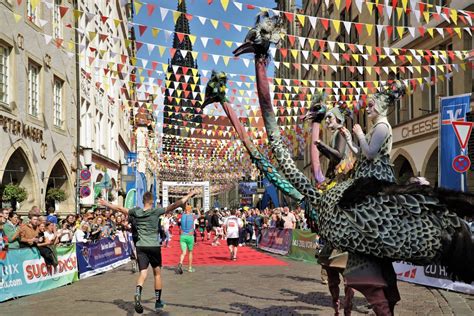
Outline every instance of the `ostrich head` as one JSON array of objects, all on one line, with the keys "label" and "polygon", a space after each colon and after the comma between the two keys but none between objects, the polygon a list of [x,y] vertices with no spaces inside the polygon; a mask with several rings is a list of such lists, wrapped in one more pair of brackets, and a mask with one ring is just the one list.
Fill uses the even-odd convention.
[{"label": "ostrich head", "polygon": [[386,85],[381,92],[375,93],[369,100],[369,107],[372,102],[374,108],[380,116],[388,116],[388,107],[394,105],[396,100],[397,100],[404,96],[406,92],[406,87],[402,81],[396,79],[394,74],[390,74]]},{"label": "ostrich head", "polygon": [[225,97],[226,90],[227,76],[225,72],[217,72],[213,70],[211,77],[206,87],[205,92],[205,99],[203,103],[202,108],[203,108],[209,104],[216,102],[226,102],[226,95]]},{"label": "ostrich head", "polygon": [[275,15],[271,16],[267,10],[257,15],[255,26],[251,29],[249,31],[245,39],[243,44],[233,51],[233,55],[237,56],[248,53],[253,53],[258,56],[266,56],[271,43],[278,45],[281,39],[281,35],[285,33],[285,30],[283,26],[283,22],[280,16]]},{"label": "ostrich head", "polygon": [[326,95],[322,92],[316,92],[316,94],[312,96],[311,104],[310,108],[307,114],[305,115],[304,120],[310,120],[313,122],[321,123],[325,116],[327,111],[327,108],[325,104]]}]

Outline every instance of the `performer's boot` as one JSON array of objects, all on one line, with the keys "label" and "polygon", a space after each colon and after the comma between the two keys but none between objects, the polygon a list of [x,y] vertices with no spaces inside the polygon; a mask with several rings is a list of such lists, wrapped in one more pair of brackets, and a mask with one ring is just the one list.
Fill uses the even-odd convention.
[{"label": "performer's boot", "polygon": [[353,305],[354,290],[346,285],[345,284],[344,292],[345,290],[344,309],[344,316],[350,316],[351,314],[352,309]]},{"label": "performer's boot", "polygon": [[383,288],[368,285],[364,286],[358,286],[356,289],[360,291],[366,298],[368,302],[372,307],[372,311],[373,310],[377,316],[393,316],[389,303],[385,296]]},{"label": "performer's boot", "polygon": [[335,311],[335,315],[339,315],[339,311],[340,305],[339,295],[340,291],[339,286],[340,281],[338,269],[333,268],[329,267],[325,267],[327,272],[328,281],[328,285],[329,289],[332,299],[333,306]]}]

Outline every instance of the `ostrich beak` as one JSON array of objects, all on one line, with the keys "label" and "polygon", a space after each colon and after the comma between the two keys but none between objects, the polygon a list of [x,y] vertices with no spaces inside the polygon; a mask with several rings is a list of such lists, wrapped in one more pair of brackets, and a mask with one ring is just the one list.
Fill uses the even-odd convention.
[{"label": "ostrich beak", "polygon": [[254,45],[253,42],[246,42],[233,51],[234,56],[236,57],[241,55],[242,54],[251,53],[255,53]]}]

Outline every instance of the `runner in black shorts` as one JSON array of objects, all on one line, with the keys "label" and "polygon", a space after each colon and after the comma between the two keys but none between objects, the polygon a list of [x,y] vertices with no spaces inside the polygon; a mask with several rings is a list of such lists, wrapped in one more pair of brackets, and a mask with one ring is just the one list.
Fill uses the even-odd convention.
[{"label": "runner in black shorts", "polygon": [[134,306],[137,313],[143,313],[143,307],[141,303],[141,297],[143,285],[146,279],[147,275],[148,266],[151,265],[153,269],[155,285],[155,298],[156,296],[155,308],[158,312],[165,306],[161,299],[162,288],[161,273],[162,257],[158,234],[159,217],[166,212],[170,212],[179,206],[185,204],[187,200],[197,193],[193,189],[190,193],[165,209],[161,208],[153,208],[153,196],[151,192],[146,192],[143,196],[144,209],[138,208],[129,209],[119,206],[111,204],[104,200],[99,201],[100,204],[114,210],[119,211],[129,216],[134,218],[138,235],[136,243],[137,253],[137,258],[140,272],[138,277],[134,301]]},{"label": "runner in black shorts", "polygon": [[201,212],[201,214],[199,218],[198,219],[198,226],[201,237],[201,239],[203,242],[205,237],[206,223],[206,219],[204,215],[204,212]]}]

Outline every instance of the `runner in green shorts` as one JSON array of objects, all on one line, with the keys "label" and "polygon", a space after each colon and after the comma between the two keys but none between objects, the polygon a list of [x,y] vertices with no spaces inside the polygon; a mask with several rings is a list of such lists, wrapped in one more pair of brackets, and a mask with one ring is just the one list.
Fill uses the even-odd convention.
[{"label": "runner in green shorts", "polygon": [[193,251],[194,241],[195,243],[194,236],[194,227],[195,215],[191,213],[192,208],[189,204],[185,208],[185,214],[182,215],[181,222],[181,230],[180,243],[182,252],[178,266],[176,272],[179,274],[183,274],[182,265],[187,252],[188,250],[189,256],[189,266],[188,271],[192,272],[196,271],[192,268]]}]

